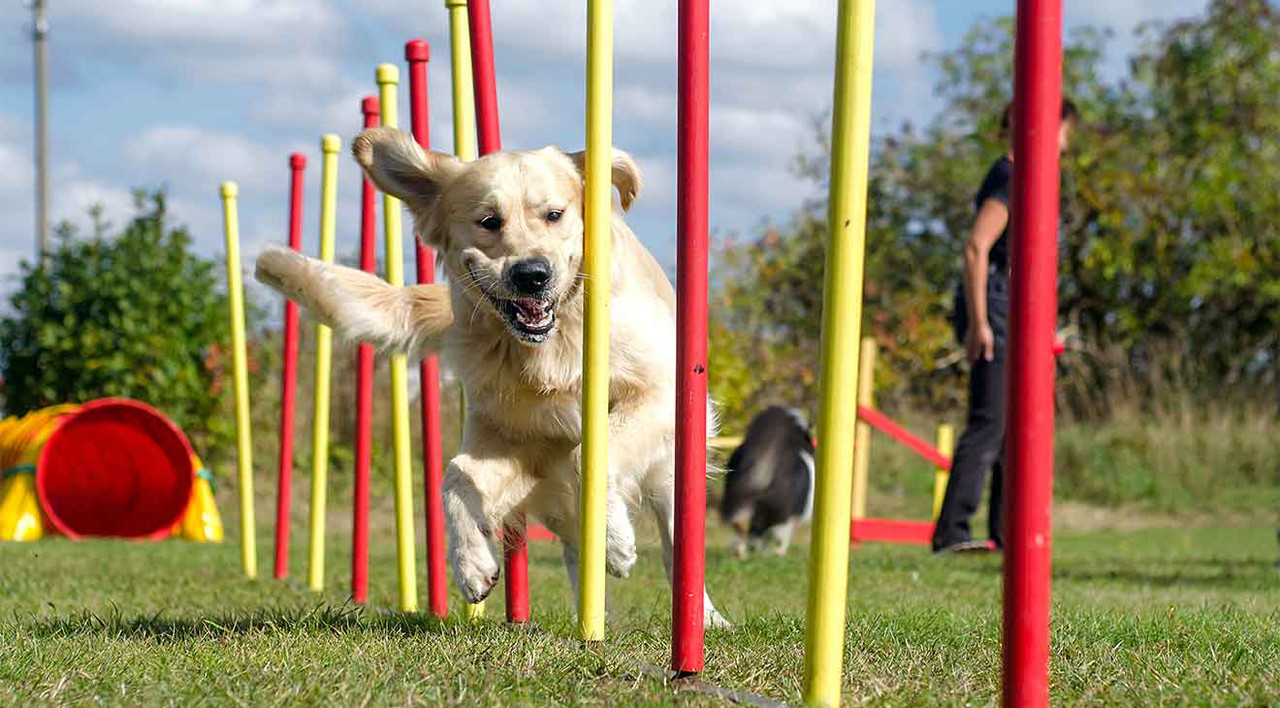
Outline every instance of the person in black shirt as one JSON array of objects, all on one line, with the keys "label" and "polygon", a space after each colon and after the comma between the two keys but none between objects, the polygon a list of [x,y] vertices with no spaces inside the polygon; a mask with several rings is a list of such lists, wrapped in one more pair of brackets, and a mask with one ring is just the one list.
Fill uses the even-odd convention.
[{"label": "person in black shirt", "polygon": [[[957,337],[963,342],[971,366],[966,427],[956,447],[943,504],[931,539],[934,553],[998,549],[1002,547],[1002,489],[1006,391],[1005,365],[1009,306],[1009,220],[1010,190],[1015,157],[1011,149],[988,170],[975,199],[976,218],[964,251],[963,279],[957,293],[954,324]],[[968,523],[979,505],[988,469],[992,471],[988,526],[990,541],[974,541]],[[1065,150],[1078,115],[1075,105],[1063,99],[1058,139],[1060,152]],[[1012,125],[1012,103],[1005,108],[1001,124],[1002,136],[1010,137]]]}]

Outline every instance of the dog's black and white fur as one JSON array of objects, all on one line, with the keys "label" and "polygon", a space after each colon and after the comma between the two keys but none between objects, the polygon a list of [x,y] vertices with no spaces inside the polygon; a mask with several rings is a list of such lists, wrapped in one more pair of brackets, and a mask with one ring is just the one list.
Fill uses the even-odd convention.
[{"label": "dog's black and white fur", "polygon": [[748,548],[761,548],[769,538],[776,542],[775,550],[778,555],[785,554],[797,522],[809,520],[812,512],[814,481],[814,444],[810,435],[808,422],[800,411],[772,405],[756,416],[749,426],[743,441],[730,457],[720,509],[723,520],[738,532],[734,547],[738,557],[745,557]]}]

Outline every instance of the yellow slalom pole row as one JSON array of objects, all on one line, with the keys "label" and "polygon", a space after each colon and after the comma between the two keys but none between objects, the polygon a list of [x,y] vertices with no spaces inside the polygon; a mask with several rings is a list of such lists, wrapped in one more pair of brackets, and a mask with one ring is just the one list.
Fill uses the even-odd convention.
[{"label": "yellow slalom pole row", "polygon": [[[315,389],[314,393],[310,522],[310,541],[309,588],[316,591],[322,590],[324,585],[325,519],[327,503],[327,483],[332,345],[332,330],[323,324],[316,325]],[[337,135],[327,134],[321,140],[322,166],[320,237],[319,255],[322,262],[333,263],[335,247],[337,181],[337,157],[342,143]]]},{"label": "yellow slalom pole row", "polygon": [[[935,473],[932,513],[931,518],[936,522],[939,516],[944,499],[949,477],[949,470],[938,468]],[[937,449],[941,455],[949,459],[953,458],[954,448],[954,428],[946,423],[938,426],[936,441]]]},{"label": "yellow slalom pole row", "polygon": [[586,154],[584,219],[585,331],[582,410],[582,466],[579,519],[580,554],[578,612],[578,631],[583,640],[603,641],[605,625],[605,563],[606,501],[608,482],[608,429],[611,226],[612,217],[611,180],[612,162],[613,16],[612,0],[588,0]]},{"label": "yellow slalom pole row", "polygon": [[874,23],[874,0],[839,0],[829,203],[829,227],[823,314],[821,388],[815,518],[810,559],[805,652],[804,699],[810,704],[839,705],[840,696],[850,544],[851,477],[848,473],[853,457],[853,432],[857,421],[857,380],[862,297]]},{"label": "yellow slalom pole row", "polygon": [[[415,546],[411,473],[410,426],[408,399],[407,358],[404,353],[390,356],[395,510],[400,597],[400,609],[405,612],[416,612],[418,606],[416,586]],[[393,286],[404,287],[403,263],[404,253],[401,232],[401,209],[399,200],[384,192],[383,197],[387,279]],[[394,64],[380,64],[375,72],[379,89],[382,126],[397,127],[399,71]]]},{"label": "yellow slalom pole row", "polygon": [[256,578],[257,566],[250,417],[248,385],[244,303],[239,244],[238,212],[237,208],[238,188],[235,182],[226,181],[221,186],[226,244],[226,261],[228,296],[232,329],[235,412],[236,422],[241,533],[241,552],[244,571],[250,579]]},{"label": "yellow slalom pole row", "polygon": [[[454,152],[462,161],[476,160],[476,144],[473,82],[471,62],[468,13],[466,0],[444,0],[449,16],[451,55]],[[482,619],[485,613],[485,605],[482,601],[476,604],[464,603],[464,616],[471,620]],[[459,428],[465,430],[465,391],[459,379]]]},{"label": "yellow slalom pole row", "polygon": [[[871,439],[871,425],[859,418],[855,426],[855,435],[851,519],[866,519],[867,494],[869,469],[869,454]],[[874,375],[877,348],[873,337],[862,338],[858,366],[858,380],[857,397],[858,405],[870,408],[874,408]]]}]

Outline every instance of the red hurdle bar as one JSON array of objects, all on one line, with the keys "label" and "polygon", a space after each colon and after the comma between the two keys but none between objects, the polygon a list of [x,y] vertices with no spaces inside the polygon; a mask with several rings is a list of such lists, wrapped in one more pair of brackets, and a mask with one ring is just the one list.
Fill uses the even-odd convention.
[{"label": "red hurdle bar", "polygon": [[[287,578],[290,532],[290,518],[297,365],[299,312],[297,303],[286,299],[284,314],[284,330],[281,415],[274,569],[274,577],[278,580]],[[301,251],[301,234],[304,173],[307,161],[303,154],[294,153],[289,156],[290,177],[290,197],[288,246],[295,251]]]},{"label": "red hurdle bar", "polygon": [[[448,612],[444,519],[441,494],[443,457],[440,412],[439,360],[437,356],[430,356],[420,361],[421,410],[423,434],[424,479],[426,528],[426,554],[429,610],[435,617],[444,618]],[[424,149],[430,149],[429,124],[429,104],[427,84],[427,64],[430,58],[429,44],[424,40],[414,39],[405,44],[405,58],[408,64],[412,134]],[[415,235],[416,272],[418,284],[434,283],[434,253]]]},{"label": "red hurdle bar", "polygon": [[864,518],[851,521],[850,539],[853,543],[868,541],[920,545],[930,545],[934,526],[933,521],[919,521],[887,519]]},{"label": "red hurdle bar", "polygon": [[1051,339],[1042,335],[1055,327],[1059,180],[1058,136],[1061,101],[1061,0],[1019,0],[1015,35],[1014,154],[1018,164],[1013,174],[1012,217],[1011,339],[1008,386],[1008,419],[1005,530],[1002,704],[1006,706],[1047,706],[1049,697],[1050,597],[1055,365]]},{"label": "red hurdle bar", "polygon": [[[357,349],[355,468],[353,502],[352,564],[351,575],[353,601],[362,604],[367,602],[368,574],[369,494],[371,454],[372,388],[374,368],[374,351],[371,344],[361,343]],[[365,272],[376,273],[376,188],[366,177],[361,178],[361,246],[360,267]],[[367,96],[361,102],[364,129],[380,126],[380,103],[375,96]]]},{"label": "red hurdle bar", "polygon": [[933,464],[936,468],[950,470],[951,460],[944,456],[934,447],[905,429],[882,413],[866,406],[859,406],[857,410],[858,416],[874,428],[890,436]]}]

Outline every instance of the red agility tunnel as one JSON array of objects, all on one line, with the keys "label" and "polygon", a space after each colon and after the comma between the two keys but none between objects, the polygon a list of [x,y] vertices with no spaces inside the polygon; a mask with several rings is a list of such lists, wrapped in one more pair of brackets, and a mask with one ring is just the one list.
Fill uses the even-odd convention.
[{"label": "red agility tunnel", "polygon": [[178,427],[156,409],[134,400],[111,398],[89,402],[63,417],[42,448],[36,467],[36,487],[43,510],[52,526],[67,537],[102,536],[157,540],[168,537],[186,509],[192,493],[195,473],[190,445]]}]

